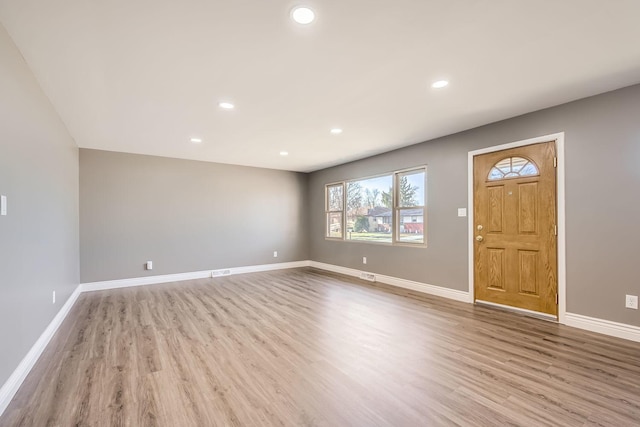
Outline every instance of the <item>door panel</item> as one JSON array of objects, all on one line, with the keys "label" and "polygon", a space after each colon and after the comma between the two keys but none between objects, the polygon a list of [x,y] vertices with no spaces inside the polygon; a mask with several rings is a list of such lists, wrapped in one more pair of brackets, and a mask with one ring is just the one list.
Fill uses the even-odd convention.
[{"label": "door panel", "polygon": [[474,243],[474,277],[476,299],[531,310],[557,316],[556,294],[557,290],[556,204],[555,141],[537,144],[485,154],[474,157],[474,228],[476,233]]},{"label": "door panel", "polygon": [[521,293],[539,296],[537,275],[538,257],[538,251],[518,250],[519,260],[519,285],[520,283],[519,292]]},{"label": "door panel", "polygon": [[496,289],[505,290],[505,249],[492,248],[488,250],[489,259],[488,264],[489,277],[487,286]]},{"label": "door panel", "polygon": [[489,194],[489,201],[487,222],[489,226],[488,231],[494,233],[501,233],[503,229],[504,209],[504,190],[503,186],[497,186],[493,187],[489,187],[487,190]]},{"label": "door panel", "polygon": [[519,234],[529,234],[537,232],[537,193],[538,183],[536,182],[519,184],[518,191],[519,189],[519,204],[518,208],[519,230]]}]

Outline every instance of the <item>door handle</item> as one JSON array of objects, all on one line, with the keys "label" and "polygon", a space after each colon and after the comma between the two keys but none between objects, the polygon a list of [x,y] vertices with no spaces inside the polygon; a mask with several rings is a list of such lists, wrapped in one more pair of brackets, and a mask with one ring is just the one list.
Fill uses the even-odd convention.
[{"label": "door handle", "polygon": [[476,241],[481,242],[484,240],[483,237],[484,236],[479,235],[477,236],[476,237]]}]

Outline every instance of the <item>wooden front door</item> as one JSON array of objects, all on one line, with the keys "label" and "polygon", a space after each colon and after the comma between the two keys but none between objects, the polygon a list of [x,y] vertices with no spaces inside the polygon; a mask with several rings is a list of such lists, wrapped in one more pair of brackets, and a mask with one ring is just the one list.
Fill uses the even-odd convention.
[{"label": "wooden front door", "polygon": [[557,316],[557,249],[555,141],[542,143],[474,156],[474,269],[475,299],[525,309]]}]

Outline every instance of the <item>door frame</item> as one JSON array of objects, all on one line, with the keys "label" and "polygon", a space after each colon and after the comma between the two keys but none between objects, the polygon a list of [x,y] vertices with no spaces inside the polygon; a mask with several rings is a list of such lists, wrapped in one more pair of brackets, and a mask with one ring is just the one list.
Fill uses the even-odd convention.
[{"label": "door frame", "polygon": [[468,152],[468,247],[469,269],[469,301],[473,304],[475,299],[474,276],[474,199],[474,185],[473,158],[477,155],[551,141],[556,141],[556,146],[557,167],[556,192],[557,220],[558,231],[557,240],[557,248],[558,300],[558,322],[564,324],[566,319],[566,278],[565,201],[565,179],[564,132],[551,134],[514,142],[489,147]]}]

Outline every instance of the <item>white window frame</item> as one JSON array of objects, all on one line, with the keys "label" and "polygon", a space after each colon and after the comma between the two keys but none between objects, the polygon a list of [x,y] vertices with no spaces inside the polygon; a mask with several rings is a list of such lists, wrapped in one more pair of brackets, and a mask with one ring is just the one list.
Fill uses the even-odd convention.
[{"label": "white window frame", "polygon": [[[393,239],[393,243],[400,246],[421,247],[426,247],[427,243],[427,214],[426,210],[427,194],[427,167],[426,166],[417,167],[401,170],[394,172],[394,207],[393,222],[394,228]],[[422,205],[408,206],[400,207],[400,181],[402,176],[414,173],[424,172],[424,180],[422,184],[424,195],[424,204]],[[402,212],[408,210],[416,210],[421,208],[422,212],[423,222],[423,242],[413,242],[400,240],[400,231]]]},{"label": "white window frame", "polygon": [[[336,183],[325,184],[325,239],[340,241],[345,239],[345,213],[346,193],[345,195],[346,187],[345,182],[336,182]],[[331,210],[330,206],[329,197],[329,189],[333,187],[342,187],[342,203],[341,210]],[[330,236],[330,220],[331,214],[335,214],[337,213],[341,213],[341,237],[334,237]]]},{"label": "white window frame", "polygon": [[[335,182],[325,184],[325,240],[363,244],[368,244],[394,246],[401,246],[423,248],[427,248],[427,184],[428,180],[427,175],[427,165],[423,165],[365,177],[357,178]],[[392,178],[392,191],[391,242],[380,242],[361,240],[353,240],[347,238],[347,187],[349,183],[363,181],[370,179],[377,178],[390,175]],[[418,172],[420,171],[424,172],[424,182],[422,188],[424,192],[424,205],[420,206],[402,207],[399,206],[399,181],[403,175],[412,172]],[[400,213],[404,210],[409,209],[422,209],[423,215],[423,242],[400,241]],[[329,210],[329,187],[342,186],[342,220],[341,237],[330,237],[330,228],[329,218],[331,213],[334,214],[341,211],[333,210]]]}]

